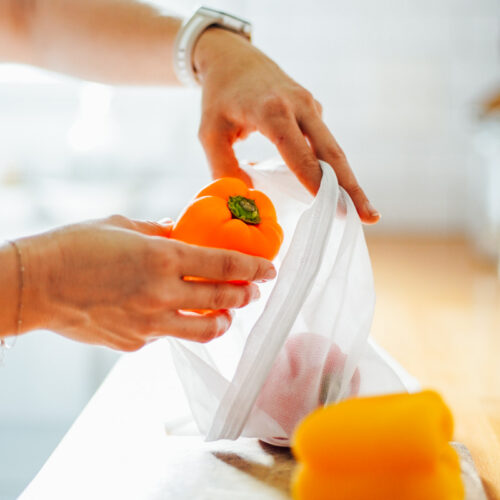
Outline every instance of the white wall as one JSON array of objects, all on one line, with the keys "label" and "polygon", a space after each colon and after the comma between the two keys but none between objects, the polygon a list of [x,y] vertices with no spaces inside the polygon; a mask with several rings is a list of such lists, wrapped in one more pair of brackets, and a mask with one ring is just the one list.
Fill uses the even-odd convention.
[{"label": "white wall", "polygon": [[[345,150],[367,193],[384,216],[375,231],[418,231],[451,232],[464,229],[467,166],[475,161],[470,149],[476,101],[486,90],[500,85],[500,63],[499,4],[493,0],[340,0],[280,1],[258,0],[229,0],[210,3],[248,17],[255,24],[255,43],[279,62],[285,70],[314,93],[324,106],[325,120]],[[199,96],[196,91],[156,89],[118,89],[113,91],[99,86],[85,86],[41,72],[0,66],[0,239],[84,218],[119,212],[136,217],[156,218],[175,215],[192,193],[208,179],[203,152],[196,139],[199,116]],[[114,358],[109,352],[74,344],[47,332],[21,338],[0,371],[0,498],[7,498],[31,477],[90,396]],[[262,159],[275,154],[274,148],[262,138],[254,137],[237,148],[241,158]],[[88,151],[81,149],[82,131],[99,127],[98,140],[92,134],[82,137],[98,141]],[[187,10],[196,2],[188,0],[173,2]]]},{"label": "white wall", "polygon": [[254,0],[247,3],[246,11],[256,24],[256,43],[268,51],[292,75],[315,93],[324,106],[325,119],[343,147],[367,192],[383,215],[378,231],[454,231],[463,229],[467,163],[471,154],[472,122],[475,102],[495,85],[500,89],[500,9],[497,0],[423,0],[372,0],[288,2],[273,2]]}]

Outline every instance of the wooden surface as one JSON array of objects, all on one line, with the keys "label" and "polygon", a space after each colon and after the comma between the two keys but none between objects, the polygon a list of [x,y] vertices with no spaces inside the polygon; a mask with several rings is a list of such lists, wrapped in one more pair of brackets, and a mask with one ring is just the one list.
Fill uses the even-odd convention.
[{"label": "wooden surface", "polygon": [[494,265],[480,260],[463,239],[447,239],[369,238],[368,243],[374,269],[377,303],[373,329],[374,338],[426,387],[434,388],[442,393],[454,412],[456,423],[456,439],[464,443],[470,450],[490,499],[500,500],[500,284]]},{"label": "wooden surface", "polygon": [[[173,371],[167,343],[157,342],[139,352],[123,357],[35,479],[23,494],[22,499],[175,499],[288,499],[288,487],[294,464],[290,452],[259,444],[257,440],[243,439],[233,442],[205,443],[195,434],[184,395]],[[378,301],[374,332],[381,344],[426,385],[440,390],[453,408],[457,422],[457,439],[465,443],[471,450],[491,499],[500,499],[500,398],[499,368],[500,364],[499,287],[492,268],[476,262],[463,242],[388,240],[371,240],[369,244],[374,262]],[[469,500],[479,500],[481,496],[472,479]],[[466,459],[462,463],[465,474],[472,475],[472,465]]]}]

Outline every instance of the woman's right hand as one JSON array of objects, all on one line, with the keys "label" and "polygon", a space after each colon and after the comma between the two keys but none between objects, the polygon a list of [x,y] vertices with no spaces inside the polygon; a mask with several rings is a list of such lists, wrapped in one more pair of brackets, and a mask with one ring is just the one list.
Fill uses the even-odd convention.
[{"label": "woman's right hand", "polygon": [[[276,273],[270,261],[236,252],[195,246],[164,238],[171,232],[171,224],[134,221],[121,216],[113,216],[106,219],[86,222],[68,226],[43,234],[18,240],[25,266],[22,317],[22,331],[44,328],[85,343],[98,344],[125,351],[136,350],[157,337],[169,335],[194,341],[206,342],[224,333],[231,324],[231,309],[243,307],[260,295],[256,283],[274,278]],[[219,282],[185,282],[183,276],[195,276]],[[179,310],[208,309],[213,310],[205,315],[193,315]],[[227,281],[248,282],[241,284],[232,284]]]}]

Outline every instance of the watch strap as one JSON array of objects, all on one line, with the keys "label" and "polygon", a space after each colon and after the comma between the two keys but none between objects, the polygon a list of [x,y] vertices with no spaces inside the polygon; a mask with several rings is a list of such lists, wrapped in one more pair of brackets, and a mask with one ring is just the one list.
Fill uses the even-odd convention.
[{"label": "watch strap", "polygon": [[192,62],[192,58],[194,47],[199,38],[204,31],[211,26],[217,26],[232,31],[245,37],[250,41],[251,39],[251,24],[245,20],[224,12],[204,7],[200,7],[183,25],[180,29],[177,35],[174,47],[174,70],[179,80],[186,85],[195,85],[200,83]]}]

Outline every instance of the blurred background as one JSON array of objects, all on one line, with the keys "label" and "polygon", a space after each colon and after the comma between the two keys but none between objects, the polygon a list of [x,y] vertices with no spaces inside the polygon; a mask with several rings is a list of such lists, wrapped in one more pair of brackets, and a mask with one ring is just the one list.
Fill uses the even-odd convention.
[{"label": "blurred background", "polygon": [[[384,217],[378,225],[367,230],[370,237],[407,236],[467,238],[479,258],[498,263],[500,248],[500,6],[496,0],[349,0],[289,0],[285,3],[271,0],[212,1],[208,4],[246,17],[254,23],[254,42],[315,95],[324,107],[324,119],[345,151],[365,191]],[[198,136],[200,94],[197,89],[117,88],[79,81],[19,65],[0,64],[0,240],[25,235],[70,222],[117,213],[136,218],[157,219],[167,216],[175,217],[191,195],[210,178]],[[0,370],[0,499],[14,498],[35,475],[119,356],[109,350],[75,344],[49,332],[38,332],[19,338]],[[272,145],[257,135],[237,146],[240,160],[260,160],[277,155]],[[186,15],[196,4],[190,0],[171,2],[156,2]]]}]

